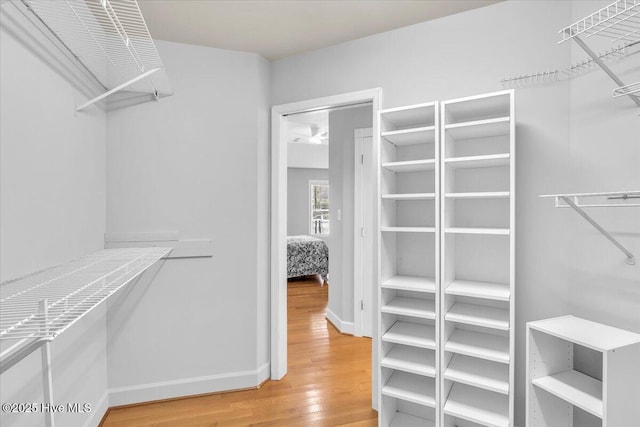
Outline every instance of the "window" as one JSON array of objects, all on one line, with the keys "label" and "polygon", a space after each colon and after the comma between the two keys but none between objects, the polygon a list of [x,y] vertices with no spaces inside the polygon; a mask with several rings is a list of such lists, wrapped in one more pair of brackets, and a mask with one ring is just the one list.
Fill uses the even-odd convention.
[{"label": "window", "polygon": [[310,215],[309,232],[312,235],[325,235],[329,234],[329,186],[328,181],[324,180],[323,181],[311,180],[309,184]]}]

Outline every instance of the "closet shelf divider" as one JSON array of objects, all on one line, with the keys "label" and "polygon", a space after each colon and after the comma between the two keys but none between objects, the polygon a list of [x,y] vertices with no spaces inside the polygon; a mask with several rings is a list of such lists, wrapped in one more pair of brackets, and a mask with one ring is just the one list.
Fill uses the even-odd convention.
[{"label": "closet shelf divider", "polygon": [[433,326],[424,325],[415,323],[398,321],[393,324],[389,330],[382,334],[382,341],[392,343],[417,347],[430,349],[434,350],[436,346],[435,337],[435,330]]},{"label": "closet shelf divider", "polygon": [[501,153],[499,154],[494,154],[471,156],[452,157],[443,159],[446,167],[453,168],[476,168],[509,166],[510,158],[510,153]]},{"label": "closet shelf divider", "polygon": [[599,418],[603,418],[602,386],[602,382],[579,372],[574,370],[568,370],[560,373],[532,380],[532,384],[586,411]]},{"label": "closet shelf divider", "polygon": [[433,383],[433,379],[428,377],[419,376],[399,371],[393,373],[388,381],[382,388],[382,394],[388,396],[397,398],[406,401],[429,407],[435,407],[435,396],[433,392],[434,388]]},{"label": "closet shelf divider", "polygon": [[381,361],[381,366],[387,368],[430,377],[435,377],[436,373],[435,364],[435,353],[431,350],[405,346],[394,346]]},{"label": "closet shelf divider", "polygon": [[435,279],[431,278],[411,276],[398,276],[394,276],[381,282],[381,286],[386,289],[392,289],[412,291],[416,292],[435,293],[436,291],[436,286]]},{"label": "closet shelf divider", "polygon": [[505,395],[509,393],[509,373],[507,367],[502,364],[457,354],[455,354],[444,372],[443,377],[448,380],[473,386]]},{"label": "closet shelf divider", "polygon": [[509,312],[505,309],[495,307],[456,302],[445,316],[445,320],[453,322],[472,325],[505,331],[509,329]]},{"label": "closet shelf divider", "polygon": [[466,280],[455,279],[445,289],[445,294],[501,301],[509,301],[510,297],[510,290],[508,284]]},{"label": "closet shelf divider", "polygon": [[403,297],[397,297],[381,307],[381,313],[392,314],[428,319],[435,319],[436,313],[435,315],[434,301],[423,299]]},{"label": "closet shelf divider", "polygon": [[502,399],[497,399],[495,394],[489,391],[475,390],[471,387],[455,384],[443,409],[444,413],[450,415],[482,425],[492,427],[509,427],[509,412],[506,397]]},{"label": "closet shelf divider", "polygon": [[395,172],[411,172],[433,170],[435,167],[435,159],[425,159],[423,160],[414,160],[406,161],[390,162],[382,163],[382,168]]},{"label": "closet shelf divider", "polygon": [[459,329],[455,329],[444,346],[445,351],[464,355],[506,364],[510,363],[509,344],[507,337],[493,335],[477,332]]}]

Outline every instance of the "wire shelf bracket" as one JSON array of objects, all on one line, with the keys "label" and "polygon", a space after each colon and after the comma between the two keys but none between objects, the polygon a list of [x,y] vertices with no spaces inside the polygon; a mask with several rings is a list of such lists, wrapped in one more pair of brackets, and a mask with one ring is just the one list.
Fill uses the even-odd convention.
[{"label": "wire shelf bracket", "polygon": [[[541,198],[555,198],[555,207],[560,208],[572,208],[614,245],[627,257],[627,264],[632,265],[636,264],[635,256],[590,216],[585,212],[583,208],[596,207],[640,207],[640,203],[631,202],[627,203],[628,200],[640,199],[640,191],[624,191],[622,192],[587,193],[540,195]],[[606,198],[607,202],[596,202],[584,203],[580,200],[587,198]],[[616,203],[608,202],[612,200],[618,200],[623,202]]]},{"label": "wire shelf bracket", "polygon": [[45,27],[78,62],[107,91],[77,107],[79,111],[121,90],[151,94],[155,100],[173,93],[161,59],[136,0],[57,0],[15,0],[21,2],[35,17]]},{"label": "wire shelf bracket", "polygon": [[628,44],[634,44],[640,41],[640,0],[618,0],[582,19],[559,31],[561,38],[560,43],[573,39],[592,59],[619,87],[613,93],[622,96],[627,96],[640,108],[640,99],[636,94],[638,90],[628,90],[629,85],[625,84],[584,41],[582,37],[588,38],[593,36],[597,36],[610,38],[614,42],[622,41]]},{"label": "wire shelf bracket", "polygon": [[[114,93],[119,91],[148,76],[160,70],[160,68],[157,68],[147,71],[140,75],[96,97],[77,107],[75,111],[80,111],[85,108],[101,100]],[[156,100],[160,98],[157,91],[154,91],[154,97]]]}]

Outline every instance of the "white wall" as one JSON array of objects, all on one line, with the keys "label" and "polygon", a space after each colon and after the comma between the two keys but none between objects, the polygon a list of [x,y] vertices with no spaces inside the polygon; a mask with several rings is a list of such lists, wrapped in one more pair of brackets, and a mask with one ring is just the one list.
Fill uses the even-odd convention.
[{"label": "white wall", "polygon": [[[558,209],[555,214],[567,219],[570,231],[567,254],[569,305],[570,313],[592,320],[640,333],[640,208],[595,208],[586,211],[637,257],[636,266],[627,265],[623,254],[574,211]],[[565,181],[558,183],[558,191],[587,192],[636,190],[640,189],[640,110],[629,98],[611,98],[615,84],[602,70],[597,69],[571,81],[570,154]],[[627,83],[637,82],[640,78],[640,49],[636,48],[634,55],[608,65]],[[602,378],[601,365],[584,351],[576,351],[577,368],[584,372]],[[607,1],[575,2],[572,11],[573,21],[607,5]],[[586,41],[596,53],[612,47],[608,39],[600,40],[594,36]],[[593,419],[576,410],[575,423],[585,427],[596,425]],[[571,48],[572,61],[578,62],[587,56],[575,42]]]},{"label": "white wall", "polygon": [[329,180],[329,173],[328,169],[316,169],[298,168],[288,167],[287,172],[287,235],[309,235],[309,180]]},{"label": "white wall", "polygon": [[268,374],[268,172],[268,63],[258,55],[158,41],[158,48],[176,94],[157,103],[147,103],[110,112],[108,117],[107,182],[107,232],[179,230],[181,238],[212,238],[214,247],[213,258],[179,259],[166,261],[153,280],[138,285],[127,295],[116,296],[110,303],[108,355],[110,397],[112,405],[258,385]]},{"label": "white wall", "polygon": [[[614,99],[610,93],[616,85],[604,72],[597,69],[571,81],[571,117],[570,152],[566,182],[557,183],[559,190],[581,192],[639,190],[640,185],[640,109],[627,97]],[[557,210],[556,215],[568,217],[571,227],[569,247],[569,284],[571,311],[578,315],[640,333],[640,210],[635,208],[588,209],[589,214],[633,253],[638,261],[635,266],[626,265],[626,256],[610,243],[587,222],[570,210]],[[633,55],[610,65],[627,84],[640,79],[640,49]],[[575,2],[572,12],[574,21],[606,5],[607,1]],[[611,48],[610,42],[593,37],[587,41],[596,52]],[[582,60],[587,54],[575,43],[571,50],[572,61]]]},{"label": "white wall", "polygon": [[[505,77],[543,69],[568,66],[569,60],[569,45],[557,45],[557,31],[571,21],[571,2],[508,1],[449,17],[400,29],[277,61],[272,64],[272,102],[278,104],[377,87],[383,89],[383,108],[484,93],[502,89],[499,80]],[[524,326],[526,321],[567,313],[569,309],[569,295],[567,263],[568,231],[569,220],[538,198],[539,194],[555,191],[565,179],[570,152],[569,135],[569,85],[561,83],[516,91],[517,144],[517,194],[516,403],[517,426],[524,426]]]},{"label": "white wall", "polygon": [[[11,3],[3,3],[0,13],[0,137],[0,268],[2,281],[65,262],[89,252],[102,249],[105,224],[105,153],[106,125],[105,114],[96,107],[75,115],[75,105],[92,95],[86,88],[98,89],[74,71],[74,67]],[[104,307],[99,307],[51,343],[54,404],[65,404],[74,402],[90,403],[93,410],[91,414],[56,414],[57,425],[81,426],[93,416],[96,425],[106,409],[106,312]],[[43,402],[40,351],[36,351],[0,376],[0,394],[3,402]],[[43,414],[10,414],[3,411],[0,415],[0,424],[4,426],[44,426]]]},{"label": "white wall", "polygon": [[[354,258],[353,254],[354,248],[353,236],[354,218],[354,154],[355,150],[354,129],[372,127],[373,114],[371,105],[361,107],[329,111],[329,144],[330,216],[332,218],[331,231],[328,242],[330,257],[330,287],[328,309],[332,311],[341,321],[350,323],[354,322],[353,306]],[[339,216],[338,210],[342,211]]]},{"label": "white wall", "polygon": [[329,166],[329,148],[327,144],[288,143],[287,154],[287,165],[291,168],[308,168],[327,169]]}]

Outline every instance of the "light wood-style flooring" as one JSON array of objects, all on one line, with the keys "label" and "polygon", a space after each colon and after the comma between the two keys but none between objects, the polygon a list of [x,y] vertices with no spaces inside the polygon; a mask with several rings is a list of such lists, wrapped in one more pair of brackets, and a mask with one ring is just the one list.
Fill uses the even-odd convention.
[{"label": "light wood-style flooring", "polygon": [[341,426],[358,427],[377,426],[377,413],[371,409],[371,339],[340,334],[325,318],[328,293],[328,286],[321,287],[320,277],[289,281],[288,288],[288,373],[281,381],[267,381],[258,389],[201,396],[112,409],[108,412],[101,425],[105,427],[140,426],[178,426],[182,427],[203,426]]}]

